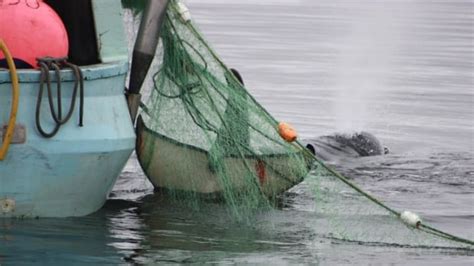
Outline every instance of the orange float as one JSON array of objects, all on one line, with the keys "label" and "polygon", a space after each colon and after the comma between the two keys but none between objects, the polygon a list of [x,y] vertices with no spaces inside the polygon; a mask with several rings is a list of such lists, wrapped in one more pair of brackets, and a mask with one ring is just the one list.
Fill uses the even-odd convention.
[{"label": "orange float", "polygon": [[[28,67],[33,68],[37,68],[36,58],[49,56],[52,57],[67,57],[69,44],[67,33],[63,23],[55,11],[41,0],[5,0],[0,2],[0,37],[7,44],[14,59],[17,67],[22,68]],[[5,57],[0,51],[0,65],[6,66]]]},{"label": "orange float", "polygon": [[278,125],[278,131],[280,135],[284,140],[288,142],[292,142],[296,140],[297,138],[297,134],[295,130],[292,126],[287,123],[283,122],[280,122]]}]

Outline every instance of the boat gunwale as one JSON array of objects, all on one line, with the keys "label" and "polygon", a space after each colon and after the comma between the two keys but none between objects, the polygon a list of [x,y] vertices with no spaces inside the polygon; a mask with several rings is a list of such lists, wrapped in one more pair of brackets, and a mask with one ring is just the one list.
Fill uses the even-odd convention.
[{"label": "boat gunwale", "polygon": [[[176,145],[185,148],[203,153],[207,155],[210,153],[206,150],[196,146],[184,143],[159,133],[146,126],[147,125],[140,114],[137,120],[136,129],[137,141],[141,136],[140,129],[144,129],[145,131],[153,136],[163,139]],[[278,153],[268,154],[256,155],[248,154],[244,156],[247,159],[258,159],[263,157],[266,158],[279,158],[290,157],[290,155],[295,155],[304,157],[303,151],[298,151],[291,153]],[[241,158],[241,156],[235,155],[225,155],[224,158]]]},{"label": "boat gunwale", "polygon": [[[114,62],[102,63],[90,65],[80,66],[79,67],[82,71],[83,76],[84,80],[94,80],[112,77],[127,74],[128,70],[128,61],[116,61]],[[17,69],[18,76],[20,84],[23,83],[40,83],[40,78],[41,72],[37,69]],[[61,69],[61,81],[65,82],[70,81],[75,81],[76,79],[72,69]],[[5,68],[0,68],[0,84],[11,83],[10,75],[10,71]],[[56,81],[55,72],[50,70],[51,81]]]}]

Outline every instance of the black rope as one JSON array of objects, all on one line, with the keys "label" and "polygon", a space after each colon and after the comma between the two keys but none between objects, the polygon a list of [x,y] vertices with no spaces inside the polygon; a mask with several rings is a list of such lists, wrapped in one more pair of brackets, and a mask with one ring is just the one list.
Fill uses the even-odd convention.
[{"label": "black rope", "polygon": [[62,124],[63,124],[69,120],[72,115],[75,105],[75,99],[77,95],[77,89],[79,84],[80,96],[80,101],[79,105],[80,110],[79,115],[79,126],[82,127],[83,125],[83,114],[84,96],[84,92],[83,77],[81,69],[78,66],[68,62],[64,59],[63,64],[70,68],[71,68],[75,75],[73,94],[71,98],[71,102],[69,111],[65,119],[63,120],[65,120]]},{"label": "black rope", "polygon": [[[46,57],[37,59],[41,71],[40,82],[40,86],[37,99],[35,116],[37,129],[42,136],[46,138],[50,138],[56,135],[62,125],[68,122],[74,111],[78,88],[80,96],[79,126],[83,127],[84,97],[84,92],[83,77],[81,69],[77,66],[68,62],[66,58],[56,58]],[[62,117],[62,104],[61,67],[66,67],[64,66],[71,68],[75,77],[73,91],[69,108],[65,117]],[[47,93],[50,112],[55,123],[54,127],[50,132],[46,132],[41,125],[41,106],[44,88],[46,82]],[[53,70],[56,78],[56,84],[57,90],[56,94],[57,100],[57,107],[55,108],[53,101],[53,95],[51,87],[51,81],[49,73],[50,70]]]},{"label": "black rope", "polygon": [[39,132],[42,136],[46,138],[50,138],[54,136],[58,131],[60,125],[56,123],[52,131],[48,133],[45,131],[43,129],[40,122],[40,106],[41,106],[44,84],[46,81],[47,87],[48,97],[51,113],[54,113],[54,107],[52,101],[52,96],[50,78],[48,73],[49,69],[47,65],[43,62],[39,62],[40,70],[41,72],[39,93],[37,99],[35,116],[36,120],[36,126]]}]

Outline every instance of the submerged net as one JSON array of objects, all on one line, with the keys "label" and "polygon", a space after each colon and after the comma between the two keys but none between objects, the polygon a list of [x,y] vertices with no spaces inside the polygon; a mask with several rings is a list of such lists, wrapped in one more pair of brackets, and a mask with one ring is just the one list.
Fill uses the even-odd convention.
[{"label": "submerged net", "polygon": [[[316,202],[316,213],[322,216],[319,231],[326,237],[348,241],[422,247],[438,247],[473,248],[473,242],[446,234],[423,224],[417,227],[401,222],[400,213],[389,208],[370,196],[336,172],[327,167],[298,143],[285,141],[279,134],[278,123],[245,89],[238,73],[226,67],[189,20],[183,18],[175,1],[171,0],[161,32],[163,50],[161,67],[154,77],[154,88],[147,103],[142,105],[143,112],[138,122],[138,135],[137,153],[144,171],[155,186],[164,189],[172,197],[197,207],[203,198],[220,198],[226,205],[230,213],[239,219],[245,219],[251,212],[275,205],[278,195],[301,181],[305,176],[313,189]],[[314,169],[307,175],[311,165]]]},{"label": "submerged net", "polygon": [[319,224],[320,233],[332,239],[374,245],[402,247],[441,248],[457,248],[472,250],[474,243],[470,240],[457,237],[436,229],[428,225],[422,220],[418,226],[412,220],[404,221],[401,213],[389,207],[364,191],[349,180],[320,162],[316,162],[320,167],[316,168],[306,180],[313,193],[315,200],[315,212],[321,217]]}]

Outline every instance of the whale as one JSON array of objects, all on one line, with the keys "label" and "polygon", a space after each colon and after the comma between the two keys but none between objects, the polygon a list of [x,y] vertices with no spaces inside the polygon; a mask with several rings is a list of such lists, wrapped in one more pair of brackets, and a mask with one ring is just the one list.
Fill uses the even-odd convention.
[{"label": "whale", "polygon": [[384,147],[378,139],[372,134],[361,130],[360,132],[346,133],[337,133],[330,135],[321,136],[316,138],[304,140],[303,142],[308,150],[313,154],[324,160],[333,160],[336,158],[347,157],[351,157],[355,158],[360,157],[375,156],[389,153],[388,148]]}]

